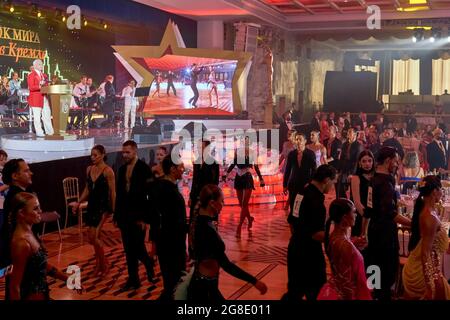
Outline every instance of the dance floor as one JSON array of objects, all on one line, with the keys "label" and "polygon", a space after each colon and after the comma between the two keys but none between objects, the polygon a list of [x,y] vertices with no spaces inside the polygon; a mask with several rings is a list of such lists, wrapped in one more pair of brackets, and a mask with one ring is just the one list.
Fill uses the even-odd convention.
[{"label": "dance floor", "polygon": [[157,95],[153,96],[155,89],[153,86],[150,92],[150,97],[148,98],[144,107],[144,114],[159,115],[195,115],[200,114],[204,115],[229,116],[233,116],[232,94],[230,89],[221,89],[219,85],[218,93],[219,97],[219,102],[217,106],[215,94],[212,95],[212,104],[210,104],[208,93],[209,91],[205,84],[199,83],[198,86],[200,96],[197,104],[197,108],[192,107],[189,103],[189,99],[194,96],[192,90],[189,86],[184,86],[179,83],[176,84],[177,96],[174,96],[171,89],[168,96],[166,90],[166,83],[161,83],[160,96]]},{"label": "dance floor", "polygon": [[[226,299],[233,300],[279,300],[286,290],[287,278],[286,256],[290,233],[286,218],[287,211],[283,209],[284,201],[274,205],[255,205],[250,207],[250,212],[256,217],[252,232],[248,232],[244,223],[241,239],[235,238],[235,233],[240,211],[238,206],[226,206],[220,216],[219,225],[219,231],[226,244],[227,254],[232,261],[267,284],[268,290],[267,295],[260,295],[258,291],[250,285],[221,271],[220,284],[220,289]],[[158,264],[155,264],[155,277],[153,282],[147,282],[144,266],[140,264],[140,275],[142,287],[137,290],[124,292],[120,289],[125,283],[127,276],[126,264],[119,230],[110,221],[105,224],[101,234],[105,245],[105,251],[111,265],[110,273],[103,278],[93,276],[95,260],[92,247],[87,243],[86,230],[80,235],[80,229],[76,226],[68,228],[63,231],[63,239],[60,243],[58,233],[49,233],[44,236],[44,243],[49,253],[49,261],[59,268],[64,270],[70,265],[78,265],[81,269],[81,281],[85,292],[81,295],[67,289],[64,283],[49,278],[51,291],[51,298],[55,300],[153,300],[158,297],[162,289],[162,280]],[[4,280],[0,280],[0,300],[4,298]],[[331,202],[331,192],[326,202]],[[147,244],[150,253],[151,245]]]}]

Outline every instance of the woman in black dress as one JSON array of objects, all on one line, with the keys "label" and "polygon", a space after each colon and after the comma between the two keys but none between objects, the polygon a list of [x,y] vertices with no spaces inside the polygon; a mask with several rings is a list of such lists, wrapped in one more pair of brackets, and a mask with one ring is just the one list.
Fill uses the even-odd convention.
[{"label": "woman in black dress", "polygon": [[93,165],[87,168],[87,181],[86,186],[78,202],[73,207],[73,212],[77,212],[80,204],[84,201],[88,200],[87,215],[86,213],[85,221],[88,228],[88,235],[89,243],[93,245],[95,251],[96,263],[94,274],[103,276],[107,274],[109,270],[109,266],[106,258],[104,254],[103,245],[100,239],[101,229],[106,219],[109,215],[113,214],[115,206],[115,178],[113,170],[105,163],[106,153],[105,148],[101,145],[95,145],[91,151],[91,158]]},{"label": "woman in black dress", "polygon": [[250,153],[250,144],[247,136],[245,139],[245,149],[235,153],[234,160],[232,164],[228,167],[227,173],[223,178],[224,182],[227,178],[227,175],[237,166],[237,170],[234,183],[234,187],[236,191],[240,207],[241,207],[240,219],[236,233],[236,237],[240,239],[241,233],[241,229],[245,219],[248,219],[248,230],[251,231],[254,219],[250,214],[249,209],[249,202],[253,190],[255,189],[254,184],[253,177],[250,170],[254,168],[259,178],[261,187],[265,186],[264,180],[256,163]]},{"label": "woman in black dress", "polygon": [[356,219],[355,224],[352,228],[352,236],[361,236],[362,230],[362,223],[364,214],[367,207],[368,189],[369,189],[370,181],[375,171],[375,160],[372,152],[368,150],[363,150],[360,154],[358,158],[356,173],[352,176],[351,181],[351,199],[354,203],[356,207],[358,213]]},{"label": "woman in black dress", "polygon": [[261,294],[265,294],[267,290],[266,284],[244,271],[229,260],[225,252],[225,244],[218,233],[215,222],[223,207],[224,199],[223,193],[218,186],[210,184],[205,186],[200,193],[199,201],[194,211],[194,215],[190,230],[189,239],[190,247],[192,247],[195,261],[194,272],[188,290],[188,299],[197,302],[216,302],[223,301],[224,298],[219,290],[219,272],[221,268],[232,276],[252,284],[259,290]]},{"label": "woman in black dress", "polygon": [[[21,192],[14,197],[11,204],[11,222],[13,229],[13,234],[11,240],[11,256],[13,265],[13,269],[10,275],[9,288],[9,298],[12,300],[49,300],[49,289],[47,281],[47,275],[60,280],[67,282],[68,275],[58,270],[47,261],[47,252],[43,246],[41,240],[37,238],[32,231],[32,227],[40,222],[41,218],[41,211],[38,199],[32,193]],[[78,288],[80,294],[81,292],[81,287]]]},{"label": "woman in black dress", "polygon": [[160,146],[157,151],[156,153],[155,162],[150,165],[151,169],[152,172],[155,178],[162,178],[164,175],[164,173],[161,165],[163,160],[168,154],[167,148],[164,146]]}]

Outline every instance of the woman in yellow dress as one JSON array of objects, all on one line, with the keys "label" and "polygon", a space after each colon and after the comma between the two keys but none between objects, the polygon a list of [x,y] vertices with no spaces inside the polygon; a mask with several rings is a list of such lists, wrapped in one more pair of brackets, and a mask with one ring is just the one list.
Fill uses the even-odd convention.
[{"label": "woman in yellow dress", "polygon": [[416,201],[412,221],[412,230],[409,246],[410,254],[407,262],[403,270],[403,282],[405,293],[405,298],[409,299],[432,300],[450,300],[450,287],[442,273],[442,265],[441,260],[444,253],[448,247],[448,231],[441,222],[439,217],[436,213],[435,206],[440,200],[442,196],[440,177],[434,176],[426,176],[419,184],[419,189],[420,193]]}]

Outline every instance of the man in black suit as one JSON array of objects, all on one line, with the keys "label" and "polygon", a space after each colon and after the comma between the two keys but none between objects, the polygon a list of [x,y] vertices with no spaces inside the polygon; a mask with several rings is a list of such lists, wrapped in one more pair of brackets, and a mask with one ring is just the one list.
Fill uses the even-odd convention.
[{"label": "man in black suit", "polygon": [[198,77],[200,73],[203,68],[199,68],[197,64],[194,63],[192,66],[191,73],[191,80],[190,85],[194,95],[193,97],[189,99],[189,103],[192,104],[193,107],[197,107],[196,103],[199,98],[199,92],[197,87]]},{"label": "man in black suit", "polygon": [[107,116],[107,120],[106,123],[110,126],[114,124],[114,114],[115,110],[116,94],[115,89],[113,84],[114,80],[114,78],[111,74],[106,77],[106,81],[104,89],[105,91],[105,99],[103,103],[102,108],[103,113]]},{"label": "man in black suit", "polygon": [[299,217],[293,215],[292,211],[297,194],[303,194],[304,188],[311,180],[316,170],[316,161],[314,152],[306,147],[307,140],[303,134],[297,133],[295,137],[296,149],[292,151],[288,154],[285,171],[283,179],[284,194],[289,194],[290,210],[288,221],[293,227],[297,222]]},{"label": "man in black suit", "polygon": [[291,106],[291,119],[294,124],[299,124],[301,122],[301,118],[302,116],[301,112],[297,107],[294,101]]},{"label": "man in black suit", "polygon": [[340,157],[339,165],[340,169],[340,174],[338,178],[338,185],[337,196],[345,198],[347,197],[346,192],[349,185],[349,181],[348,180],[349,176],[355,173],[357,162],[359,155],[364,149],[363,145],[357,141],[357,134],[355,128],[350,128],[347,133],[347,140],[342,146],[342,151]]},{"label": "man in black suit", "polygon": [[427,151],[427,158],[429,166],[429,170],[432,171],[436,170],[443,169],[447,170],[448,165],[447,164],[447,155],[444,144],[441,139],[443,132],[440,128],[436,128],[433,132],[433,141],[427,145],[426,149]]},{"label": "man in black suit", "polygon": [[402,146],[399,141],[395,138],[395,129],[391,128],[386,128],[384,131],[384,136],[386,140],[383,142],[382,147],[387,146],[395,148],[402,161],[403,159],[405,154]]},{"label": "man in black suit", "polygon": [[148,185],[151,179],[152,175],[150,167],[137,157],[137,145],[134,141],[128,140],[122,145],[122,153],[125,163],[119,169],[116,190],[116,210],[113,217],[114,221],[121,230],[122,240],[126,257],[128,272],[128,279],[122,290],[138,289],[141,286],[138,274],[139,262],[140,260],[146,268],[148,281],[152,281],[154,276],[153,265],[153,261],[149,256],[145,246],[145,235],[146,231],[145,222],[148,222],[148,212],[149,208],[148,193]]},{"label": "man in black suit", "polygon": [[320,122],[320,111],[316,111],[314,114],[314,116],[311,121],[310,126],[310,132],[315,131],[321,132],[320,131],[320,127],[321,129]]},{"label": "man in black suit", "polygon": [[164,178],[155,181],[151,189],[151,197],[154,208],[154,212],[158,213],[158,221],[156,229],[152,226],[153,231],[151,235],[156,244],[156,248],[163,281],[164,289],[158,300],[172,300],[174,290],[182,275],[186,268],[186,241],[187,231],[185,202],[183,197],[178,188],[177,181],[181,179],[184,171],[184,166],[182,162],[177,164],[172,159],[172,155],[167,155],[162,162],[162,167],[165,175]]},{"label": "man in black suit", "polygon": [[354,121],[354,126],[360,131],[364,130],[367,125],[367,115],[362,112],[360,112],[358,116]]},{"label": "man in black suit", "polygon": [[171,71],[169,71],[167,75],[167,95],[170,96],[170,95],[169,91],[171,87],[172,88],[174,95],[177,96],[176,89],[174,85],[173,81],[175,77],[175,74]]},{"label": "man in black suit", "polygon": [[219,166],[217,162],[211,154],[211,149],[206,156],[205,151],[210,144],[210,141],[203,139],[200,152],[201,152],[200,157],[195,160],[193,166],[193,174],[192,183],[188,206],[190,207],[190,218],[191,218],[196,204],[201,191],[204,186],[211,184],[218,185],[220,173],[219,172]]},{"label": "man in black suit", "polygon": [[335,126],[330,126],[329,129],[329,139],[325,140],[324,143],[325,146],[327,151],[327,162],[337,170],[339,169],[339,161],[340,155],[342,151],[342,142],[336,137],[337,133],[337,127]]},{"label": "man in black suit", "polygon": [[289,139],[289,129],[290,131],[289,125],[293,125],[291,123],[291,113],[288,111],[283,114],[281,119],[279,119],[279,151],[281,154],[284,142],[288,141]]},{"label": "man in black suit", "polygon": [[334,112],[330,112],[328,116],[328,120],[327,120],[329,127],[333,126],[337,126],[337,123],[335,119],[335,114]]}]

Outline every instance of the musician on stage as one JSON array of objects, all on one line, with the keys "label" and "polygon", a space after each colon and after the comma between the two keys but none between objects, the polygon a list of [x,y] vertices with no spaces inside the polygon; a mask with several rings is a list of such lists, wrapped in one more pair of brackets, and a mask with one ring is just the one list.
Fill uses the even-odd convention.
[{"label": "musician on stage", "polygon": [[113,84],[114,80],[114,76],[109,74],[106,78],[106,80],[104,88],[105,94],[105,98],[104,102],[102,106],[103,112],[107,117],[106,125],[110,126],[114,124],[114,120],[115,104],[117,96],[116,95],[115,88]]},{"label": "musician on stage", "polygon": [[[81,121],[83,121],[82,117],[82,113],[80,107],[86,109],[88,105],[89,88],[87,82],[87,76],[83,75],[80,79],[80,82],[74,86],[72,93],[72,97],[71,104],[70,108],[72,109],[69,126],[72,129],[79,126]],[[87,114],[87,109],[86,111]]]},{"label": "musician on stage", "polygon": [[[135,97],[136,87],[136,82],[132,79],[128,84],[122,91],[121,97],[124,98],[124,126],[126,130],[134,128],[135,124],[136,114],[136,110],[138,103],[138,98]],[[129,123],[129,119],[130,120],[130,126]]]},{"label": "musician on stage", "polygon": [[21,88],[20,81],[18,80],[19,76],[17,72],[14,72],[12,78],[9,82],[9,85],[10,95],[7,100],[6,104],[11,111],[14,107],[17,107],[19,103],[19,99],[18,95],[19,91]]},{"label": "musician on stage", "polygon": [[[28,103],[32,111],[32,115],[33,115],[35,132],[38,137],[43,137],[46,135],[53,135],[54,132],[51,119],[51,110],[46,96],[40,92],[42,87],[48,85],[48,77],[43,72],[43,62],[37,58],[33,63],[33,71],[27,76],[27,81],[30,94],[28,98]],[[42,121],[44,128],[42,128],[41,121]]]}]

